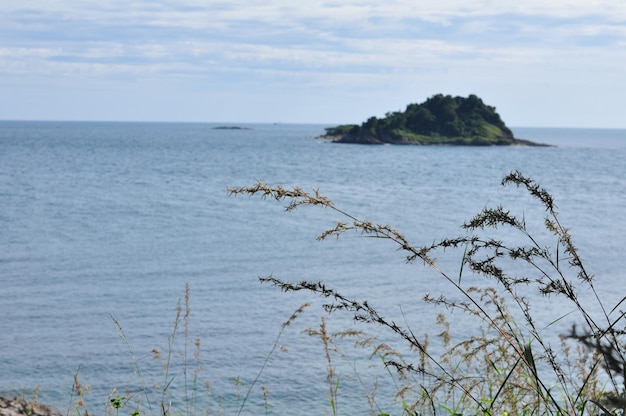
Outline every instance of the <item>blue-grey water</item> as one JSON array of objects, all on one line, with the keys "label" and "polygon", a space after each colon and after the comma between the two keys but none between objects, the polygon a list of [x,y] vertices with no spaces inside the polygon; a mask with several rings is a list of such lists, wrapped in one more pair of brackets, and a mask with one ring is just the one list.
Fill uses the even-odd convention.
[{"label": "blue-grey water", "polygon": [[[29,122],[0,122],[0,394],[28,394],[38,387],[40,400],[65,411],[70,406],[73,375],[92,388],[85,394],[92,413],[101,414],[111,389],[143,398],[141,385],[157,393],[165,383],[161,362],[153,358],[152,349],[157,347],[165,361],[179,298],[184,306],[185,284],[190,284],[189,334],[185,337],[183,321],[172,346],[170,398],[177,407],[184,395],[185,367],[189,386],[195,369],[194,339],[201,339],[198,405],[212,413],[236,414],[249,387],[259,374],[241,414],[273,414],[330,414],[323,342],[302,332],[319,326],[322,315],[332,331],[358,328],[348,314],[324,314],[320,299],[306,293],[286,294],[271,286],[259,284],[258,277],[271,275],[287,280],[319,280],[349,296],[367,300],[392,320],[407,322],[416,333],[437,332],[433,315],[421,299],[427,293],[434,296],[449,289],[442,280],[419,264],[408,265],[392,243],[351,234],[319,242],[314,237],[344,218],[329,209],[305,206],[287,214],[283,203],[249,196],[228,197],[227,188],[263,183],[321,191],[342,209],[358,217],[393,226],[416,245],[427,245],[438,239],[463,234],[460,225],[486,206],[504,205],[540,230],[544,211],[520,190],[499,186],[502,177],[515,169],[534,179],[554,195],[562,221],[569,228],[589,271],[595,275],[601,298],[610,309],[625,295],[626,199],[626,130],[515,128],[517,137],[557,145],[553,147],[412,147],[340,145],[317,139],[324,125],[245,125],[246,130],[217,130],[214,124]],[[352,349],[350,341],[339,345],[344,356],[333,355],[333,365],[340,378],[338,408],[340,414],[368,414],[367,396],[378,382],[377,410],[394,411],[392,380],[375,360],[368,361],[369,350]],[[571,307],[555,298],[537,298],[537,313],[548,321],[571,311]],[[305,301],[314,304],[283,331],[277,348],[263,367],[285,320]],[[441,266],[456,277],[462,252],[442,253]],[[120,322],[127,342],[119,337],[112,316]],[[370,331],[386,341],[387,332],[371,327]],[[188,365],[182,365],[186,337]],[[210,381],[210,398],[206,395],[204,381]],[[152,392],[153,407],[161,399]],[[581,289],[581,298],[590,298],[588,291]],[[264,400],[261,384],[270,392]],[[565,328],[576,319],[563,319]]]}]

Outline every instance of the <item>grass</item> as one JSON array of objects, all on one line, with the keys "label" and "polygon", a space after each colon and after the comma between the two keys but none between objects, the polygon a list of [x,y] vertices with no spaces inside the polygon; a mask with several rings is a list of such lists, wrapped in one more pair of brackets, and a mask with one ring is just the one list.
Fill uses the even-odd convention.
[{"label": "grass", "polygon": [[[355,320],[381,327],[407,346],[414,354],[403,357],[395,353],[383,357],[385,365],[394,371],[394,377],[405,382],[396,395],[402,399],[404,414],[467,414],[478,415],[539,414],[561,415],[624,414],[626,409],[624,394],[625,368],[621,305],[604,305],[597,292],[595,279],[585,268],[567,228],[561,224],[552,196],[532,180],[516,171],[502,179],[502,185],[520,188],[533,198],[545,211],[543,233],[547,233],[556,244],[553,248],[543,244],[533,231],[527,228],[525,218],[518,218],[501,206],[487,208],[462,225],[467,234],[422,246],[414,245],[392,227],[356,217],[335,206],[332,201],[316,190],[310,193],[298,188],[289,189],[261,184],[229,190],[232,195],[259,195],[264,198],[287,202],[286,211],[292,211],[302,206],[318,206],[333,210],[345,218],[318,236],[319,240],[354,232],[390,242],[406,254],[407,263],[423,263],[447,283],[449,291],[437,297],[425,296],[425,301],[448,312],[439,315],[439,323],[444,329],[438,336],[446,349],[443,355],[432,354],[427,338],[421,340],[406,322],[400,325],[381,316],[375,306],[361,300],[347,297],[322,282],[308,281],[292,283],[270,276],[260,279],[287,292],[306,290],[330,300],[324,307],[331,314],[346,312]],[[558,352],[551,344],[551,327],[565,317],[556,315],[546,328],[538,327],[527,295],[530,291],[551,297],[574,310],[578,324],[561,336]],[[459,312],[477,324],[475,333],[454,343],[446,321],[451,311]],[[442,270],[436,259],[436,252],[458,250],[463,253],[461,273]],[[485,285],[466,284],[468,274],[481,276]],[[494,237],[502,227],[515,237],[507,241]],[[580,289],[593,294],[591,305],[578,297]],[[337,391],[331,389],[332,411],[336,415]],[[599,317],[589,312],[596,309],[602,311]],[[425,288],[415,287],[416,291],[426,292]]]},{"label": "grass", "polygon": [[453,137],[434,135],[422,135],[411,132],[407,130],[395,129],[393,133],[397,139],[411,143],[427,145],[464,145],[479,146],[502,145],[510,144],[510,141],[502,136],[502,132],[495,126],[485,126],[485,134],[481,136],[471,136],[473,137],[459,136]]},{"label": "grass", "polygon": [[[351,376],[362,387],[371,415],[622,415],[626,414],[624,387],[626,376],[623,311],[619,310],[626,298],[614,305],[605,305],[596,289],[596,280],[586,269],[566,227],[561,224],[552,195],[519,172],[513,172],[502,179],[502,185],[517,187],[534,199],[545,214],[541,231],[529,228],[525,219],[512,214],[502,206],[488,207],[463,224],[464,234],[422,246],[414,245],[394,228],[356,217],[338,207],[318,191],[306,192],[299,188],[288,189],[262,184],[228,190],[233,195],[254,195],[287,203],[286,210],[293,211],[302,206],[315,206],[333,210],[345,219],[319,234],[319,240],[355,232],[386,242],[406,254],[406,262],[424,265],[446,284],[447,290],[435,297],[416,279],[415,293],[423,293],[423,301],[438,312],[429,332],[417,335],[409,318],[399,323],[382,317],[376,306],[362,300],[348,297],[320,281],[287,282],[273,276],[262,277],[260,282],[274,285],[286,292],[307,291],[328,300],[324,306],[325,312],[369,324],[385,335],[385,341],[359,330],[328,331],[327,318],[321,317],[319,327],[305,330],[306,335],[320,339],[326,370],[327,399],[320,398],[320,414],[352,415],[351,408],[344,407],[343,386],[348,374],[341,373],[339,363],[349,362],[344,346],[348,340],[358,353],[384,365],[384,371],[371,380],[354,365]],[[201,341],[190,337],[190,288],[186,285],[183,305],[179,300],[166,351],[152,350],[152,357],[162,368],[162,379],[154,383],[146,381],[142,362],[137,357],[120,321],[111,318],[123,342],[127,345],[139,387],[133,391],[111,391],[104,411],[110,415],[191,416],[246,413],[250,396],[261,394],[266,414],[273,414],[268,387],[260,384],[261,375],[280,346],[279,341],[283,333],[309,305],[302,305],[281,325],[276,338],[254,378],[247,384],[239,377],[233,377],[234,398],[225,406],[224,396],[214,397],[210,383],[201,381]],[[572,310],[572,315],[552,315],[546,325],[540,325],[530,301],[532,293],[547,296]],[[89,416],[84,398],[90,387],[81,385],[76,371],[67,415]],[[446,272],[436,259],[437,252],[457,250],[462,261],[458,268]],[[566,318],[578,323],[565,333],[557,333],[555,328]],[[380,397],[379,380],[393,387],[392,397]],[[458,335],[453,320],[459,321],[459,313],[467,329],[464,335]],[[175,341],[183,337],[182,351],[176,351]],[[577,295],[582,291],[593,295],[583,299]],[[172,390],[175,385],[180,397],[173,398]]]},{"label": "grass", "polygon": [[[274,342],[252,381],[247,383],[239,376],[232,377],[232,383],[235,399],[226,404],[223,396],[214,397],[208,380],[200,381],[203,370],[201,356],[201,339],[190,339],[190,305],[191,291],[188,283],[185,287],[184,304],[178,301],[171,332],[167,341],[167,349],[163,352],[154,347],[150,353],[153,360],[161,370],[161,380],[151,381],[146,374],[154,375],[154,371],[144,371],[152,366],[145,364],[144,357],[138,356],[120,321],[111,314],[111,319],[119,336],[128,349],[132,367],[138,385],[121,393],[117,388],[112,388],[103,411],[110,416],[128,415],[133,416],[183,416],[240,415],[244,413],[248,399],[254,394],[261,394],[266,414],[270,413],[269,392],[266,386],[259,384],[262,375],[274,353],[281,348],[280,341],[284,332],[310,305],[306,303],[297,308],[286,321],[282,323]],[[68,407],[68,415],[85,416],[93,414],[88,407],[86,398],[92,386],[82,384],[79,379],[80,366],[75,374]],[[176,340],[182,336],[182,348],[176,348]],[[193,353],[189,352],[192,343]],[[177,393],[171,392],[176,387]]]}]

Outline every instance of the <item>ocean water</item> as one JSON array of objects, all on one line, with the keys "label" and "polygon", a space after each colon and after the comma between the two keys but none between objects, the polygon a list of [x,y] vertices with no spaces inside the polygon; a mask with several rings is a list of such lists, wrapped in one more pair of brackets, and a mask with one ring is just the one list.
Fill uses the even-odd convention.
[{"label": "ocean water", "polygon": [[[92,413],[101,414],[111,389],[141,397],[144,408],[159,402],[162,386],[170,382],[169,398],[179,407],[184,393],[185,368],[189,382],[198,367],[198,403],[213,413],[237,414],[251,385],[242,413],[291,414],[329,414],[327,365],[321,340],[304,332],[307,328],[318,329],[323,316],[330,330],[363,329],[390,343],[394,339],[382,329],[357,325],[348,314],[325,314],[320,305],[325,301],[307,293],[286,293],[257,279],[268,274],[288,281],[319,280],[348,296],[367,300],[385,316],[410,326],[418,334],[437,331],[431,309],[421,301],[425,294],[437,295],[450,289],[422,264],[406,264],[403,255],[389,242],[353,234],[318,242],[315,237],[345,218],[330,209],[302,206],[294,212],[284,212],[285,202],[245,196],[229,197],[226,189],[263,183],[321,191],[343,210],[359,218],[393,226],[417,246],[462,233],[460,225],[486,206],[505,205],[540,233],[544,211],[520,189],[499,186],[503,176],[516,169],[553,193],[562,223],[568,226],[588,270],[595,276],[600,297],[610,309],[625,296],[626,198],[626,130],[513,128],[518,137],[555,145],[551,147],[411,147],[340,145],[317,139],[325,125],[244,125],[245,130],[220,130],[213,124],[33,122],[0,122],[0,394],[18,394],[40,388],[40,400],[63,410],[69,407],[74,374],[90,389],[85,396]],[[368,414],[367,396],[377,387],[379,410],[398,410],[391,394],[393,382],[365,350],[354,349],[349,339],[340,344],[331,364],[340,377],[338,409],[342,414]],[[537,297],[537,313],[547,321],[572,311],[565,302]],[[188,326],[182,317],[177,335],[172,337],[179,300],[185,313],[185,285],[190,287]],[[442,253],[441,266],[457,276],[462,252]],[[281,333],[282,324],[305,301],[312,304]],[[162,366],[169,350],[173,350],[167,381]],[[200,339],[199,358],[194,357],[194,340]],[[150,393],[151,404],[142,396],[142,383]],[[150,352],[155,348],[161,352],[161,362]],[[206,395],[204,381],[210,382],[210,398]],[[123,340],[113,319],[121,324]],[[564,318],[563,329],[574,322]],[[581,288],[581,299],[591,296]]]}]

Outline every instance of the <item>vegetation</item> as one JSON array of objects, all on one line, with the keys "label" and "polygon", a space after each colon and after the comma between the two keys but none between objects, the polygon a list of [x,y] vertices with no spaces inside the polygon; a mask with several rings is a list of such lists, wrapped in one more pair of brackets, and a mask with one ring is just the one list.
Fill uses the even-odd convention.
[{"label": "vegetation", "polygon": [[[289,212],[303,205],[321,206],[338,212],[347,219],[322,233],[318,238],[339,237],[350,230],[389,241],[406,253],[407,262],[421,262],[447,283],[452,291],[437,297],[424,296],[426,302],[465,314],[467,319],[478,323],[480,330],[453,344],[446,315],[442,313],[437,320],[443,331],[437,334],[446,350],[438,357],[429,347],[431,337],[418,338],[408,323],[400,325],[380,315],[374,305],[345,296],[321,282],[287,282],[271,276],[260,279],[286,292],[306,290],[330,300],[324,307],[330,313],[347,312],[356,320],[384,328],[410,348],[412,355],[404,356],[386,344],[375,344],[375,352],[403,383],[396,394],[406,415],[444,414],[455,415],[626,415],[624,392],[626,369],[623,317],[626,313],[618,310],[624,299],[609,309],[597,294],[593,276],[586,270],[568,231],[560,222],[552,195],[517,171],[503,178],[502,184],[524,188],[545,210],[544,231],[558,242],[555,247],[546,246],[527,228],[525,219],[516,217],[501,206],[485,209],[462,226],[469,235],[443,240],[427,246],[413,246],[402,234],[390,227],[357,218],[335,206],[330,200],[318,192],[308,193],[299,188],[289,189],[267,186],[260,182],[253,186],[229,190],[233,194],[249,194],[289,202],[286,208]],[[560,338],[560,349],[555,351],[547,333],[537,325],[528,296],[529,290],[560,300],[574,308],[582,331],[575,326]],[[442,270],[434,256],[439,250],[463,249],[462,271],[456,275]],[[499,227],[513,231],[510,243],[491,236]],[[466,273],[486,277],[485,285],[467,284]],[[594,295],[592,304],[584,303],[577,295],[581,288]],[[330,372],[332,410],[334,415],[337,391],[331,387],[336,375]],[[321,330],[315,333],[328,340],[328,334]],[[559,322],[564,316],[553,316],[551,323]],[[599,317],[591,314],[592,309],[601,311]]]},{"label": "vegetation", "polygon": [[[261,282],[275,285],[285,292],[307,291],[329,300],[324,308],[331,314],[348,313],[349,317],[382,330],[404,348],[402,353],[389,342],[384,342],[361,331],[349,330],[330,333],[323,317],[318,328],[306,329],[306,333],[321,340],[327,368],[328,405],[320,398],[320,414],[355,414],[341,409],[341,375],[334,364],[343,356],[339,342],[349,338],[357,348],[370,349],[370,358],[380,358],[395,389],[392,406],[382,404],[375,387],[364,396],[374,416],[401,415],[626,415],[625,383],[626,375],[625,313],[619,310],[626,297],[615,305],[605,305],[597,292],[595,279],[586,269],[567,229],[561,224],[552,195],[517,171],[502,179],[502,185],[523,188],[545,212],[543,229],[530,230],[525,219],[517,217],[501,206],[486,208],[462,225],[468,234],[417,247],[392,227],[357,218],[339,208],[317,191],[310,193],[298,188],[289,189],[261,184],[229,190],[232,195],[244,194],[288,202],[286,209],[291,212],[301,206],[318,206],[333,210],[346,218],[319,235],[319,241],[354,231],[392,244],[405,253],[408,263],[421,263],[446,283],[450,290],[437,296],[424,295],[425,302],[443,310],[431,326],[432,332],[418,337],[408,321],[401,325],[382,316],[373,304],[347,297],[322,282],[287,282],[272,276],[261,278]],[[235,398],[226,404],[222,396],[213,397],[210,382],[201,382],[200,339],[193,340],[193,352],[189,351],[190,290],[187,285],[183,307],[178,303],[172,331],[164,354],[155,348],[151,354],[162,370],[162,379],[152,384],[145,380],[142,366],[118,320],[112,317],[116,329],[129,350],[139,387],[124,392],[112,391],[106,404],[106,413],[112,415],[191,416],[244,413],[250,394],[262,394],[266,414],[272,413],[267,387],[259,384],[261,375],[278,346],[281,335],[309,305],[302,305],[284,322],[257,375],[246,384],[238,377],[234,378]],[[565,316],[551,316],[547,328],[540,327],[529,299],[532,292],[552,297],[573,309],[578,325],[559,337],[557,350],[552,344],[552,326]],[[89,416],[84,398],[90,387],[81,385],[76,372],[69,411],[79,416]],[[462,251],[462,268],[449,272],[443,270],[435,257],[439,251]],[[457,340],[448,317],[452,313],[461,313],[471,331]],[[174,342],[182,331],[184,340],[182,351],[174,351]],[[593,295],[590,303],[577,296],[582,290]],[[415,293],[426,291],[416,279]],[[557,243],[553,246],[542,243],[546,236]],[[443,347],[438,350],[432,347],[436,341]]]},{"label": "vegetation", "polygon": [[511,145],[516,144],[537,145],[533,142],[514,138],[512,131],[505,125],[494,107],[486,105],[475,95],[464,97],[437,94],[421,104],[409,104],[404,112],[387,113],[383,119],[372,117],[360,125],[343,125],[327,128],[325,136],[344,143],[381,144],[412,144],[425,145],[442,144],[479,146],[484,145]]},{"label": "vegetation", "polygon": [[[88,403],[87,397],[92,389],[90,384],[82,384],[79,378],[80,366],[74,375],[67,415],[73,414],[77,416],[88,416],[92,414],[105,414],[111,416],[201,416],[250,414],[245,411],[248,399],[255,393],[261,393],[266,415],[270,413],[269,390],[259,381],[270,359],[277,349],[284,348],[279,344],[283,333],[310,305],[306,303],[297,308],[282,325],[260,369],[256,369],[256,376],[248,381],[244,381],[240,376],[233,376],[230,381],[235,392],[229,400],[224,399],[224,395],[216,395],[210,380],[202,380],[201,339],[191,339],[190,326],[191,309],[190,305],[191,291],[188,283],[185,287],[184,303],[181,307],[181,300],[177,301],[172,329],[167,339],[167,347],[164,352],[155,347],[150,352],[148,356],[138,356],[118,319],[111,315],[111,319],[119,336],[128,349],[132,368],[138,384],[121,390],[113,388],[104,404],[104,412],[94,413]],[[22,400],[32,407],[37,403],[36,390],[31,400]],[[152,358],[152,363],[156,364],[156,373],[153,366],[145,363],[145,358]],[[59,416],[51,411],[37,416]],[[189,350],[193,343],[193,352]]]}]

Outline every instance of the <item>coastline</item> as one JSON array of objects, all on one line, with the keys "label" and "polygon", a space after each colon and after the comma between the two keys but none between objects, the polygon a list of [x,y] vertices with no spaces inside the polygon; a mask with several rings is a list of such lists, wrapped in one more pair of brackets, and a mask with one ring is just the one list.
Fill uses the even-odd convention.
[{"label": "coastline", "polygon": [[61,413],[48,406],[39,403],[34,400],[25,400],[17,397],[11,398],[0,396],[0,416],[63,416]]},{"label": "coastline", "polygon": [[387,144],[392,145],[427,146],[470,146],[474,147],[503,146],[518,146],[541,147],[554,147],[554,145],[536,142],[530,140],[517,138],[504,139],[500,142],[492,143],[477,141],[471,142],[471,138],[459,137],[444,138],[445,141],[425,142],[405,140],[395,141],[387,141],[381,140],[372,136],[360,137],[348,134],[342,135],[333,135],[325,134],[316,137],[319,139],[328,140],[334,143],[347,144],[378,145],[383,145]]}]

